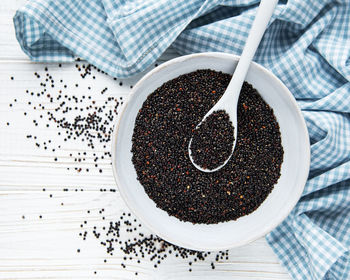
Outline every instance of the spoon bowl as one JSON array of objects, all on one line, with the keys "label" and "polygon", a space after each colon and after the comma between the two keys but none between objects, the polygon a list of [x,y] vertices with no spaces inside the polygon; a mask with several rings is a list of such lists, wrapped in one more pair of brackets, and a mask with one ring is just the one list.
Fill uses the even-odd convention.
[{"label": "spoon bowl", "polygon": [[[190,139],[188,147],[189,158],[193,165],[199,170],[207,173],[214,172],[219,170],[231,159],[233,152],[235,148],[237,136],[237,114],[233,113],[231,113],[230,115],[229,113],[230,119],[234,128],[234,141],[233,141],[230,154],[222,164],[217,167],[212,169],[204,168],[197,164],[193,159],[191,146],[193,138]],[[223,110],[227,112],[229,110],[233,111],[233,109],[237,107],[237,104],[231,104],[224,106],[220,101],[219,105],[218,103],[208,111],[208,113],[204,116],[202,120],[197,126],[195,129],[198,129],[199,127],[206,119],[209,116],[215,111],[219,110]],[[237,98],[237,102],[238,104],[238,100]]]}]

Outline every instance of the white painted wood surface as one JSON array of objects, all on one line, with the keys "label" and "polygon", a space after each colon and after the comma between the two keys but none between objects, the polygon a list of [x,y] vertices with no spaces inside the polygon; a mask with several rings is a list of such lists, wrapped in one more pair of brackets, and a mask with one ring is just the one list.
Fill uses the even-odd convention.
[{"label": "white painted wood surface", "polygon": [[[38,100],[27,95],[25,90],[37,91],[41,87],[33,74],[36,71],[43,72],[44,64],[30,62],[21,50],[15,38],[12,19],[17,8],[24,4],[25,0],[2,0],[0,4],[0,279],[85,279],[89,278],[102,279],[283,279],[290,279],[286,271],[279,263],[266,241],[262,238],[246,246],[229,251],[229,260],[217,262],[215,271],[210,268],[211,259],[192,264],[192,273],[188,271],[188,261],[170,255],[156,270],[149,261],[142,259],[139,265],[136,260],[126,261],[127,269],[122,269],[123,256],[122,252],[116,252],[112,257],[106,254],[105,250],[96,239],[89,235],[84,242],[78,235],[82,221],[87,220],[86,229],[116,220],[122,212],[128,210],[118,193],[100,192],[100,188],[115,188],[110,159],[104,159],[99,162],[99,168],[104,169],[102,174],[94,166],[92,152],[77,142],[64,142],[62,138],[57,136],[58,128],[46,127],[42,124],[34,127],[33,118],[39,119],[41,111],[30,109],[26,103],[32,100],[34,104]],[[97,102],[104,100],[99,92],[108,85],[106,96],[122,96],[126,99],[132,85],[142,76],[123,81],[123,86],[109,77],[96,72],[96,80],[82,80],[73,64],[64,64],[61,69],[55,64],[49,64],[50,73],[57,80],[61,78],[71,84],[79,79],[80,88],[89,84],[93,87],[90,93]],[[45,150],[37,148],[34,141],[25,137],[29,134],[35,135],[42,141],[52,139],[56,146],[62,144],[62,148],[53,153],[51,149]],[[72,153],[76,154],[86,150],[88,154],[85,161],[77,165],[68,155]],[[66,167],[76,167],[89,168],[90,172],[76,172]],[[101,145],[93,151],[101,154],[111,148],[109,143],[105,149]],[[159,63],[175,56],[174,52],[170,51],[162,57]],[[105,221],[102,221],[98,210],[105,208]],[[68,188],[74,191],[62,192],[62,188]],[[75,190],[83,188],[85,192]],[[77,248],[82,249],[78,255]],[[59,161],[53,161],[56,156]],[[89,216],[86,210],[91,210]],[[16,80],[11,80],[12,75]]]}]

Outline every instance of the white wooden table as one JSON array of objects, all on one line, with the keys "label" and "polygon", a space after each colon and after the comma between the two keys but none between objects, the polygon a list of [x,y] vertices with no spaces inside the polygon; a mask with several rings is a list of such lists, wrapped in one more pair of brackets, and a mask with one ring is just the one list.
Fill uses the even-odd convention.
[{"label": "white wooden table", "polygon": [[[141,76],[120,82],[94,71],[95,79],[82,80],[74,64],[64,64],[61,68],[56,64],[31,63],[21,50],[15,38],[12,18],[17,8],[23,4],[25,0],[2,0],[0,4],[0,279],[84,279],[88,278],[105,279],[290,279],[287,272],[279,263],[266,241],[262,238],[246,246],[229,251],[229,260],[217,261],[215,271],[210,268],[211,259],[194,263],[190,273],[187,260],[170,256],[156,269],[147,259],[142,259],[139,265],[135,259],[123,261],[123,253],[117,251],[113,256],[109,256],[96,238],[89,234],[84,242],[79,235],[83,221],[87,221],[84,229],[91,232],[93,225],[101,225],[117,219],[123,211],[129,211],[117,192],[99,192],[100,188],[112,189],[116,187],[113,179],[110,158],[106,157],[99,161],[99,168],[95,167],[92,152],[102,154],[110,149],[110,142],[105,149],[101,144],[92,151],[77,141],[65,141],[56,134],[60,130],[52,126],[46,127],[40,116],[50,110],[50,105],[43,110],[33,109],[38,100],[26,93],[27,89],[34,92],[40,91],[40,84],[33,73],[45,74],[44,68],[48,65],[50,74],[57,80],[64,79],[65,83],[72,85],[78,80],[80,85],[92,85],[90,93],[97,102],[102,102],[109,96],[127,98],[130,88]],[[48,149],[38,148],[32,138],[27,139],[27,135],[36,135],[38,141],[53,141]],[[85,150],[88,154],[85,161],[76,163],[69,154],[83,153]],[[174,52],[169,51],[158,61],[160,63],[175,56]],[[89,172],[76,172],[73,167],[89,168]],[[102,98],[101,91],[106,85],[109,89]],[[101,219],[99,212],[104,207],[105,220]],[[80,95],[82,86],[74,90]],[[39,125],[35,126],[33,119],[38,120]],[[121,265],[122,261],[128,266],[124,269]],[[64,192],[62,188],[69,188],[69,192]],[[145,235],[150,233],[144,228]],[[51,148],[56,146],[55,153]],[[27,102],[33,102],[30,107]],[[77,253],[77,247],[82,251]]]}]

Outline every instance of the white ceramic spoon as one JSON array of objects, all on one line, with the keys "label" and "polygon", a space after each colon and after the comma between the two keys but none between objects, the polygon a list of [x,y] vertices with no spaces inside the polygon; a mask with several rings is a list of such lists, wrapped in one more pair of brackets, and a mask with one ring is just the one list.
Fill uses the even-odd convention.
[{"label": "white ceramic spoon", "polygon": [[195,163],[192,157],[190,148],[192,141],[192,137],[189,143],[188,150],[190,159],[193,165],[198,169],[205,172],[213,172],[220,169],[228,162],[232,155],[237,141],[237,105],[241,89],[251,62],[262,38],[276,5],[279,0],[261,0],[258,10],[250,31],[245,45],[243,51],[233,75],[233,76],[224,94],[219,100],[208,112],[197,126],[196,129],[202,124],[205,119],[215,111],[222,110],[226,111],[230,118],[234,127],[234,141],[230,155],[223,164],[214,169],[204,169]]}]

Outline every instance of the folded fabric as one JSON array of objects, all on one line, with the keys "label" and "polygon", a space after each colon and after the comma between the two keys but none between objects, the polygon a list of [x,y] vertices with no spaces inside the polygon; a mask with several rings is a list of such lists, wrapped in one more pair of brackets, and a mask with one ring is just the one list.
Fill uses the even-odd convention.
[{"label": "folded fabric", "polygon": [[[311,165],[310,174],[302,198],[287,219],[265,238],[294,279],[350,279],[350,65],[350,1],[320,0],[316,1],[290,0],[280,2],[275,11],[271,22],[258,49],[254,60],[269,69],[283,81],[296,98],[303,112],[309,131],[311,147]],[[127,77],[143,71],[151,64],[171,45],[182,54],[210,51],[219,51],[240,55],[256,12],[258,1],[254,0],[147,0],[89,0],[34,0],[29,2],[15,14],[14,21],[17,38],[24,52],[34,61],[73,61],[77,55],[113,76]]]}]

